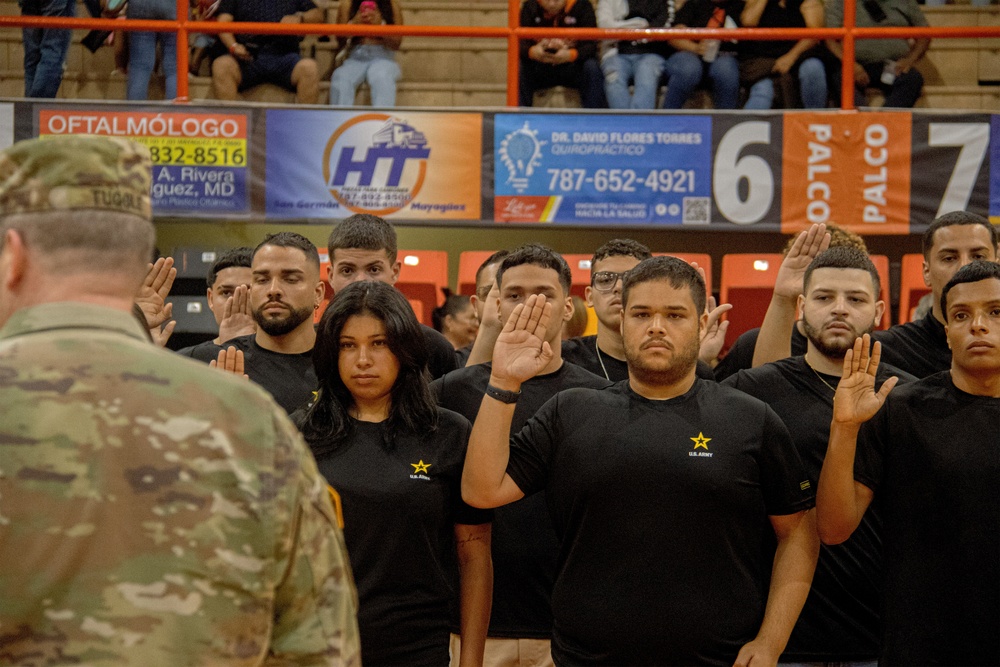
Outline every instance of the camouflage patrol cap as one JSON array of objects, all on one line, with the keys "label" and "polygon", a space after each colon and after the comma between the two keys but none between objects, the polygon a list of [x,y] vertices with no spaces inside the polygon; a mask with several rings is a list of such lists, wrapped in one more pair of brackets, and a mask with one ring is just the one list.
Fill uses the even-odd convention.
[{"label": "camouflage patrol cap", "polygon": [[128,213],[151,219],[150,191],[152,176],[152,164],[149,152],[145,146],[117,137],[70,135],[21,141],[0,152],[0,216],[60,210],[94,209]]}]

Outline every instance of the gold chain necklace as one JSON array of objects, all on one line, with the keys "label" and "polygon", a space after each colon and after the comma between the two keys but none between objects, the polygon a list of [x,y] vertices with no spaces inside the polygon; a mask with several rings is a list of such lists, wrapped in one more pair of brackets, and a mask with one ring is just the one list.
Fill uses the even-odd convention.
[{"label": "gold chain necklace", "polygon": [[817,370],[809,363],[808,358],[804,355],[804,360],[807,365],[817,378],[835,394],[836,394],[836,387],[827,382]]}]

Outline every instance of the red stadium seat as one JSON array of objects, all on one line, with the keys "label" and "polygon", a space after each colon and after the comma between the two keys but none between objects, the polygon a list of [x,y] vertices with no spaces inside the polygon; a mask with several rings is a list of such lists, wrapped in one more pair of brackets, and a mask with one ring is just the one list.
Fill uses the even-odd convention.
[{"label": "red stadium seat", "polygon": [[460,253],[458,277],[458,294],[471,295],[475,294],[476,280],[476,273],[483,262],[496,251],[464,251]]},{"label": "red stadium seat", "polygon": [[411,306],[418,321],[424,322],[424,302],[420,301],[421,300],[408,299],[408,301]]},{"label": "red stadium seat", "polygon": [[419,302],[423,305],[419,312],[414,308],[419,320],[426,325],[431,326],[431,311],[443,303],[444,298],[442,288],[448,287],[448,256],[446,251],[424,250],[398,250],[397,259],[401,264],[400,274],[396,286],[411,302]]},{"label": "red stadium seat", "polygon": [[728,349],[741,333],[760,326],[770,302],[777,273],[783,258],[780,253],[760,253],[758,254],[727,254],[723,256],[720,291],[720,302],[733,304],[733,308],[726,314],[729,322],[724,348]]},{"label": "red stadium seat", "polygon": [[591,279],[591,266],[592,254],[561,254],[569,265],[572,275],[571,288],[570,293],[584,298],[585,288],[590,285]]},{"label": "red stadium seat", "polygon": [[333,291],[329,284],[328,279],[330,268],[330,264],[327,251],[324,249],[318,251],[320,263],[320,277],[324,284],[325,294],[324,298],[314,315],[314,322],[318,323],[326,309],[333,296]]},{"label": "red stadium seat", "polygon": [[924,259],[922,254],[907,254],[902,256],[900,281],[898,322],[902,324],[911,321],[913,317],[913,313],[922,297],[932,291],[925,285],[923,274],[923,263]]}]

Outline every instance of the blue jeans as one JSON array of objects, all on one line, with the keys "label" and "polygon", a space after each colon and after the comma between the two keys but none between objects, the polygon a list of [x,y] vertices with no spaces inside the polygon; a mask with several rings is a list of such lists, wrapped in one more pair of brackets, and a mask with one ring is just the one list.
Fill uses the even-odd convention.
[{"label": "blue jeans", "polygon": [[[798,77],[803,108],[825,108],[827,104],[828,89],[825,69],[823,63],[817,58],[808,58],[799,65],[798,72]],[[752,85],[749,92],[749,98],[743,109],[756,110],[766,110],[772,108],[774,97],[774,77],[765,77]],[[785,103],[788,107],[792,103],[786,99]]]},{"label": "blue jeans", "polygon": [[[24,47],[25,97],[42,98],[55,98],[61,84],[64,65],[72,34],[71,30],[60,29],[22,28],[22,34]],[[76,0],[19,0],[22,15],[29,16],[74,17]]]},{"label": "blue jeans", "polygon": [[[603,59],[601,66],[604,76],[605,93],[609,107],[613,109],[655,109],[659,87],[665,61],[662,56],[652,53],[644,54],[613,54]],[[630,81],[634,81],[633,94],[629,94],[628,86]]]},{"label": "blue jeans", "polygon": [[[149,81],[155,66],[157,41],[162,45],[162,66],[165,77],[165,98],[172,101],[177,95],[176,47],[176,33],[128,32],[129,54],[127,89],[127,100],[147,100]],[[174,19],[176,15],[176,2],[172,0],[130,0],[127,12],[128,18],[139,19]]]},{"label": "blue jeans", "polygon": [[737,109],[739,94],[739,68],[737,58],[730,53],[720,52],[713,63],[705,63],[697,54],[687,51],[677,51],[666,60],[667,88],[664,104],[665,109],[680,109],[706,76],[711,82],[714,108],[719,109]]},{"label": "blue jeans", "polygon": [[395,107],[396,83],[401,75],[401,70],[395,59],[395,52],[380,44],[362,44],[355,47],[340,67],[335,69],[331,78],[330,104],[337,106],[354,106],[357,87],[366,79],[370,88],[372,107]]}]

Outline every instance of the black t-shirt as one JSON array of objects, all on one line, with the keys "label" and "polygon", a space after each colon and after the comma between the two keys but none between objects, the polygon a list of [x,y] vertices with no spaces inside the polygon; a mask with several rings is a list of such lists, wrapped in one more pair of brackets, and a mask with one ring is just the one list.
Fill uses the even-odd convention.
[{"label": "black t-shirt", "polygon": [[419,436],[397,433],[391,446],[384,445],[384,423],[352,421],[352,435],[333,452],[325,441],[311,443],[320,472],[341,496],[344,518],[344,535],[359,596],[359,622],[363,665],[447,665],[449,657],[449,606],[458,593],[447,574],[455,567],[454,523],[474,525],[489,522],[491,512],[472,508],[461,501],[460,480],[470,428],[468,420],[447,410],[440,410],[437,431]]},{"label": "black t-shirt", "polygon": [[230,339],[221,346],[209,341],[198,345],[191,349],[189,356],[200,361],[207,363],[217,359],[219,352],[230,347],[234,347],[244,352],[245,372],[251,380],[268,391],[279,405],[286,410],[289,414],[306,405],[312,398],[318,384],[313,364],[311,351],[298,354],[285,354],[267,350],[259,346],[256,341],[256,333]]},{"label": "black t-shirt", "polygon": [[428,355],[428,370],[432,380],[438,378],[459,367],[456,352],[451,343],[439,332],[425,325],[420,326],[424,334]]},{"label": "black t-shirt", "polygon": [[967,394],[955,387],[948,371],[894,389],[879,412],[862,428],[855,465],[855,479],[872,489],[882,511],[885,576],[883,618],[882,665],[1000,665],[1000,494],[996,493],[1000,472],[1000,399]]},{"label": "black t-shirt", "polygon": [[457,368],[463,368],[469,360],[473,346],[472,343],[462,348],[455,350],[456,362]]},{"label": "black t-shirt", "polygon": [[[673,3],[663,0],[627,0],[628,12],[625,18],[630,19],[635,17],[646,19],[650,28],[672,27],[669,4],[680,4],[680,2]],[[666,41],[629,40],[617,42],[618,51],[623,54],[631,54],[654,53],[667,57],[675,51]]]},{"label": "black t-shirt", "polygon": [[[758,27],[765,28],[806,28],[805,20],[801,11],[802,0],[784,0],[785,6],[781,4],[782,0],[768,0],[759,20]],[[745,56],[777,58],[785,54],[795,45],[794,41],[765,40],[767,41],[746,41],[740,43],[740,53]]]},{"label": "black t-shirt", "polygon": [[[753,355],[760,331],[759,327],[747,331],[740,335],[729,350],[726,355],[717,365],[714,370],[715,377],[720,382],[741,370],[753,368]],[[799,332],[798,327],[793,325],[791,335],[791,356],[800,356],[805,354],[807,350],[807,338]]]},{"label": "black t-shirt", "polygon": [[[877,659],[880,628],[879,621],[879,589],[882,577],[881,558],[881,527],[877,505],[872,505],[851,538],[840,545],[822,546],[811,590],[782,657],[782,662],[838,662],[871,661]],[[800,355],[739,372],[726,380],[724,384],[741,390],[771,406],[787,426],[811,481],[817,484],[827,449],[832,413],[834,390],[840,377],[815,372]],[[914,381],[914,377],[881,363],[877,376],[877,387],[894,374],[901,382]]]},{"label": "black t-shirt", "polygon": [[628,379],[628,369],[626,361],[617,359],[599,350],[596,335],[577,337],[562,341],[561,346],[561,352],[563,359],[579,366],[598,376],[606,378],[612,382],[616,382]]},{"label": "black t-shirt", "polygon": [[655,401],[636,395],[625,381],[603,390],[573,389],[556,394],[512,439],[507,473],[526,494],[545,489],[555,531],[560,540],[559,568],[552,598],[554,621],[552,653],[557,664],[592,665],[596,664],[731,665],[742,645],[757,635],[763,617],[767,577],[773,562],[766,554],[769,515],[788,515],[814,506],[813,490],[784,425],[770,407],[740,392],[698,379],[687,393],[671,400]]},{"label": "black t-shirt", "polygon": [[[629,379],[627,361],[617,359],[600,350],[597,341],[597,335],[584,336],[561,341],[562,358],[612,382],[617,382]],[[715,376],[711,366],[699,360],[696,367],[696,376],[703,379],[714,380]]]},{"label": "black t-shirt", "polygon": [[925,317],[917,321],[893,326],[886,330],[873,332],[873,339],[882,343],[882,360],[915,376],[920,378],[951,369],[951,352],[948,348],[944,325],[929,312]]},{"label": "black t-shirt", "polygon": [[[555,578],[558,544],[546,506],[544,493],[537,493],[495,510],[492,534],[492,548],[494,572],[494,593],[489,635],[495,637],[548,639],[552,633],[551,592]],[[511,426],[511,434],[518,432],[546,401],[560,391],[575,387],[602,388],[611,385],[608,381],[565,361],[557,371],[533,378],[522,385]],[[441,406],[453,410],[474,421],[478,413],[491,372],[491,364],[485,363],[457,370],[433,382],[431,386]]]},{"label": "black t-shirt", "polygon": [[[235,22],[279,22],[283,16],[316,9],[316,4],[311,0],[221,0],[218,14],[231,14]],[[277,54],[296,53],[301,40],[301,36],[289,35],[265,35],[235,34],[236,40],[243,44],[257,47],[263,52]]]},{"label": "black t-shirt", "polygon": [[[726,0],[718,3],[711,0],[687,0],[676,14],[675,24],[693,28],[701,28],[706,27],[716,8],[720,7],[724,9],[727,18],[731,18],[738,28],[740,24],[740,15],[744,8],[744,0]],[[723,41],[720,47],[722,51],[730,51],[734,53],[737,49],[737,45],[729,41]]]}]

